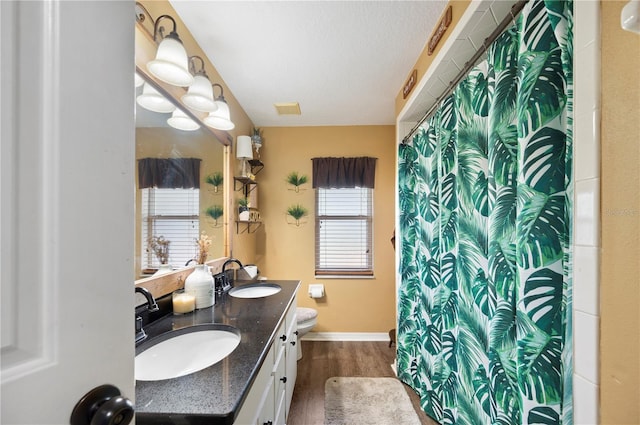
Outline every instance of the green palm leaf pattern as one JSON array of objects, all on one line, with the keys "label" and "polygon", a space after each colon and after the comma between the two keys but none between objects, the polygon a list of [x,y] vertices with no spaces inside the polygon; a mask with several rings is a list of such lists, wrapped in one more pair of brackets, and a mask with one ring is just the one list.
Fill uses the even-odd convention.
[{"label": "green palm leaf pattern", "polygon": [[531,0],[524,8],[515,25],[505,30],[487,50],[487,59],[478,64],[438,106],[437,111],[398,150],[398,272],[400,279],[398,291],[397,358],[399,379],[416,389],[426,413],[442,424],[471,425],[572,424],[572,289],[571,242],[573,182],[572,173],[573,20],[571,0]]},{"label": "green palm leaf pattern", "polygon": [[[518,110],[519,136],[523,137],[531,130],[536,130],[548,123],[560,114],[566,103],[564,92],[564,76],[560,49],[556,48],[553,52],[527,52],[520,57],[520,69],[518,75],[520,83],[520,89],[518,95]],[[549,99],[548,103],[540,103],[538,99]]]},{"label": "green palm leaf pattern", "polygon": [[517,218],[517,250],[518,265],[526,269],[532,267],[536,268],[545,266],[561,259],[563,254],[561,241],[562,235],[565,231],[564,211],[565,197],[561,194],[546,196],[526,187],[519,187],[518,201],[521,206],[521,210]]}]

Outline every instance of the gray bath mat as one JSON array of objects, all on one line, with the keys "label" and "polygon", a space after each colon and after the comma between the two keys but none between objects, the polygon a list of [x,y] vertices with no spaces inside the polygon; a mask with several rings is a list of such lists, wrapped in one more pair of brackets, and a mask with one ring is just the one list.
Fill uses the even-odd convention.
[{"label": "gray bath mat", "polygon": [[325,384],[325,425],[354,425],[358,424],[401,425],[421,425],[420,420],[414,409],[402,383],[397,378],[341,377],[328,378]]}]

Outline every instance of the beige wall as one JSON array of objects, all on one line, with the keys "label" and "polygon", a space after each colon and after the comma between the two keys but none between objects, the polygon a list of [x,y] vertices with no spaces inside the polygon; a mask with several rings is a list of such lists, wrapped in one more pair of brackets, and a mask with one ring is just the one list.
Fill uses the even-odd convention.
[{"label": "beige wall", "polygon": [[[417,81],[419,82],[424,76],[443,46],[469,5],[470,0],[454,0],[449,2],[445,12],[449,5],[452,7],[452,20],[450,25],[442,37],[432,55],[428,55],[428,40],[425,40],[425,45],[413,68],[409,70],[407,74],[407,81],[414,68],[417,72]],[[397,116],[410,98],[409,94],[405,100],[403,97],[402,87],[395,99],[396,115]]]},{"label": "beige wall", "polygon": [[[395,156],[394,126],[353,126],[349,127],[308,127],[264,128],[265,141],[261,153],[265,168],[257,177],[259,194],[259,209],[265,225],[257,231],[257,262],[262,275],[275,279],[300,279],[302,283],[298,301],[298,306],[317,308],[319,316],[314,332],[386,332],[395,327],[394,255],[390,240],[394,224]],[[376,169],[376,185],[374,193],[374,279],[314,279],[315,236],[314,231],[314,192],[311,186],[312,158],[323,156],[369,156],[378,158]],[[304,205],[310,212],[307,223],[298,227],[286,223],[286,207],[296,203]],[[309,177],[309,181],[298,194],[291,190],[284,179],[292,170]],[[326,297],[317,301],[308,297],[307,292],[309,283],[321,283],[325,285]]]},{"label": "beige wall", "polygon": [[601,424],[636,424],[640,423],[640,217],[640,83],[638,76],[640,67],[640,35],[624,31],[620,28],[620,11],[627,1],[602,1],[601,95],[602,107],[601,140],[602,179],[601,196],[602,253],[601,268],[601,334],[600,347],[601,353],[600,376]]}]

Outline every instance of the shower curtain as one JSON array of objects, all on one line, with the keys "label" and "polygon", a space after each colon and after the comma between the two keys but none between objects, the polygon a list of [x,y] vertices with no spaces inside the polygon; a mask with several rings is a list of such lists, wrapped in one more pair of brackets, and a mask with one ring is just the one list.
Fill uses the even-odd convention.
[{"label": "shower curtain", "polygon": [[440,105],[436,113],[415,132],[407,143],[398,147],[400,281],[398,299],[397,360],[399,378],[418,392],[424,411],[442,424],[572,424],[571,250],[572,150],[572,1],[530,1],[515,22],[488,48],[485,60],[475,67]]}]

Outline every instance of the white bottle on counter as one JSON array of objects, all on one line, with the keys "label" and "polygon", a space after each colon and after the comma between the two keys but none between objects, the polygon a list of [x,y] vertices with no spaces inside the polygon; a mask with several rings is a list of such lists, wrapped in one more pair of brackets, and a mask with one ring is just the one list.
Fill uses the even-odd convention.
[{"label": "white bottle on counter", "polygon": [[214,280],[208,266],[203,264],[198,264],[190,275],[185,279],[185,292],[189,293],[195,296],[195,308],[200,309],[209,307],[215,304]]}]

